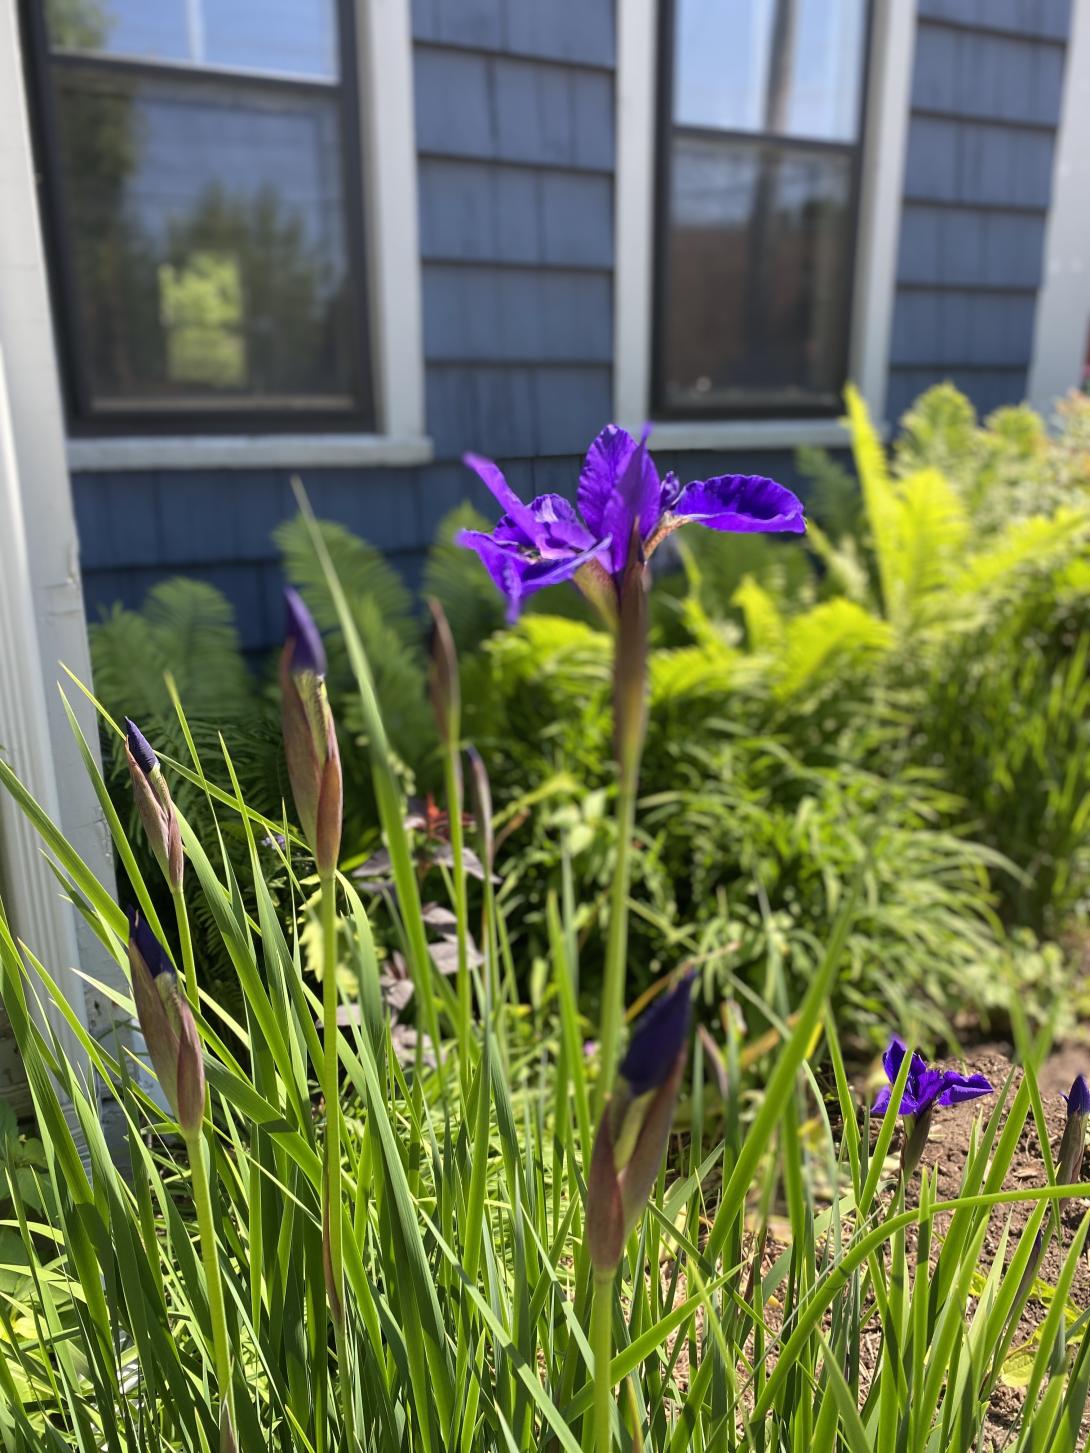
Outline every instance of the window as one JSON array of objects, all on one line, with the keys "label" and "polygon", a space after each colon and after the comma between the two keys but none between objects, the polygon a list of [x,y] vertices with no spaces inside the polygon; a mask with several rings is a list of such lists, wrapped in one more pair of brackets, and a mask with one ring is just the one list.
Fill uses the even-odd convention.
[{"label": "window", "polygon": [[73,427],[88,432],[176,431],[198,424],[202,431],[371,427],[373,412],[363,284],[362,168],[353,62],[352,5],[343,0],[49,0],[26,8],[39,104],[41,162],[47,186],[57,301]]},{"label": "window", "polygon": [[835,415],[847,373],[860,157],[867,0],[663,0],[660,70],[659,158],[655,314],[651,384],[653,409],[657,418]]}]

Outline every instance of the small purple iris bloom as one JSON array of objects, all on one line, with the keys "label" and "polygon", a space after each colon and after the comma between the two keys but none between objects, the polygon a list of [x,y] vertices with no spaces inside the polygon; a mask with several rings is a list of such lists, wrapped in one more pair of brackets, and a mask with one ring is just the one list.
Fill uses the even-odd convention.
[{"label": "small purple iris bloom", "polygon": [[691,995],[693,976],[691,972],[684,976],[674,988],[660,998],[640,1019],[633,1033],[619,1070],[634,1098],[660,1087],[672,1073],[679,1053],[687,1041],[691,1010]]},{"label": "small purple iris bloom", "polygon": [[[994,1088],[982,1074],[967,1076],[953,1070],[939,1070],[928,1066],[918,1052],[914,1052],[899,1112],[903,1116],[921,1116],[935,1106],[952,1106],[992,1093]],[[871,1112],[876,1116],[883,1116],[889,1107],[893,1087],[908,1047],[900,1037],[894,1036],[883,1056],[883,1066],[891,1087],[881,1089]]]},{"label": "small purple iris bloom", "polygon": [[[991,1083],[981,1074],[966,1076],[954,1070],[943,1071],[928,1066],[918,1053],[913,1053],[899,1111],[904,1118],[905,1130],[901,1153],[902,1176],[906,1180],[913,1174],[921,1158],[928,1139],[933,1112],[936,1106],[950,1106],[966,1102],[993,1092]],[[883,1116],[890,1107],[893,1087],[908,1049],[903,1040],[894,1035],[883,1056],[883,1065],[891,1088],[882,1088],[871,1111],[876,1116]]]},{"label": "small purple iris bloom", "polygon": [[598,436],[589,448],[577,489],[578,510],[561,495],[545,494],[524,505],[494,462],[471,453],[463,461],[478,474],[505,512],[492,532],[461,531],[455,542],[476,551],[507,602],[509,622],[517,618],[524,599],[542,588],[575,577],[588,594],[601,599],[604,586],[618,591],[634,535],[638,536],[645,560],[668,534],[688,521],[726,532],[805,532],[802,504],[790,490],[763,476],[726,475],[682,486],[672,471],[662,480],[646,449],[649,426],[638,443],[623,429],[611,423]]},{"label": "small purple iris bloom", "polygon": [[320,633],[309,611],[298,592],[289,586],[284,588],[285,618],[285,642],[291,648],[289,666],[292,673],[297,675],[304,672],[310,672],[319,677],[324,676],[326,671],[326,656]]}]

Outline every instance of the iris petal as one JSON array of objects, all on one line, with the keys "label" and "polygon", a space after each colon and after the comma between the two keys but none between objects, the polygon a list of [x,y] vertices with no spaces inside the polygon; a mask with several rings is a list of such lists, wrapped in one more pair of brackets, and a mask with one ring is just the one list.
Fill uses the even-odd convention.
[{"label": "iris petal", "polygon": [[688,484],[681,492],[673,508],[674,515],[698,522],[711,529],[734,532],[806,532],[802,503],[789,489],[764,476],[729,475]]}]

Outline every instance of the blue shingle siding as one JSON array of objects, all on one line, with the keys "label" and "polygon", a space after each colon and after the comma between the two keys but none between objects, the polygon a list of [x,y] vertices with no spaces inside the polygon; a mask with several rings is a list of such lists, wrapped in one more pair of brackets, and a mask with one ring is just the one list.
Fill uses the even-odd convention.
[{"label": "blue shingle siding", "polygon": [[[427,427],[435,445],[436,463],[419,469],[307,470],[303,475],[316,512],[342,522],[390,554],[412,584],[417,581],[425,549],[443,515],[466,499],[495,515],[494,501],[459,461],[463,450],[475,448],[501,459],[514,486],[527,493],[574,488],[582,449],[612,412],[614,83],[614,5],[606,0],[412,0]],[[174,572],[200,576],[226,591],[236,608],[245,647],[255,651],[276,640],[281,626],[278,559],[270,534],[294,509],[286,469],[77,475],[74,481],[88,611],[93,620],[115,601],[137,606],[153,582]]]},{"label": "blue shingle siding", "polygon": [[895,421],[923,388],[949,377],[969,394],[981,413],[1023,399],[1032,352],[1037,293],[1041,282],[1046,220],[1051,195],[1055,134],[1061,107],[1070,0],[919,0],[917,28],[887,407]]},{"label": "blue shingle siding", "polygon": [[[386,550],[413,584],[439,518],[467,498],[494,516],[495,504],[458,460],[469,447],[497,457],[520,492],[573,492],[585,443],[612,413],[615,9],[620,0],[412,0],[427,425],[437,459],[421,469],[305,470],[313,505]],[[920,391],[945,376],[966,390],[982,412],[1023,397],[1031,352],[1071,0],[920,0],[890,362],[889,416],[895,419]],[[89,614],[118,600],[135,606],[154,581],[177,571],[202,576],[226,590],[236,607],[245,645],[255,651],[274,641],[280,630],[279,567],[270,534],[294,510],[286,469],[76,476],[74,485]],[[723,456],[684,454],[661,460],[688,479],[724,469]],[[791,457],[762,451],[730,467],[794,479]]]}]

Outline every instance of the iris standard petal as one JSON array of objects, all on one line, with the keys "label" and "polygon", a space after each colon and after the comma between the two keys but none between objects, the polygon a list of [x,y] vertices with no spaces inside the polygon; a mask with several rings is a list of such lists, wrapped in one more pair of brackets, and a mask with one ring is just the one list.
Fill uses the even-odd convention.
[{"label": "iris standard petal", "polygon": [[883,1069],[891,1085],[895,1083],[904,1057],[907,1052],[907,1046],[903,1039],[895,1035],[891,1039],[882,1057]]},{"label": "iris standard petal", "polygon": [[293,674],[311,672],[318,676],[324,676],[326,669],[326,658],[321,636],[309,610],[296,590],[289,586],[284,589],[285,619],[285,641],[292,646],[289,665]]},{"label": "iris standard petal", "polygon": [[806,532],[802,503],[789,489],[764,476],[728,475],[687,484],[672,507],[675,516],[692,520],[712,529],[733,532]]},{"label": "iris standard petal", "polygon": [[661,486],[656,467],[646,451],[647,427],[638,443],[626,431],[615,425],[610,425],[600,433],[588,452],[578,486],[577,497],[582,516],[593,536],[612,535],[611,571],[618,576],[626,562],[633,526],[638,520],[641,539],[646,539],[656,529],[661,513]]}]

